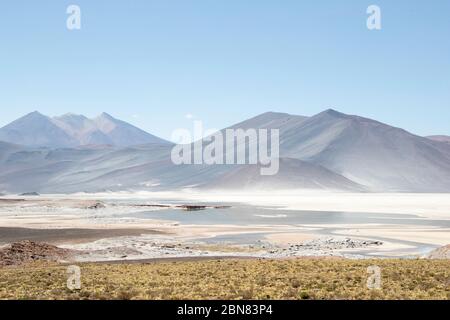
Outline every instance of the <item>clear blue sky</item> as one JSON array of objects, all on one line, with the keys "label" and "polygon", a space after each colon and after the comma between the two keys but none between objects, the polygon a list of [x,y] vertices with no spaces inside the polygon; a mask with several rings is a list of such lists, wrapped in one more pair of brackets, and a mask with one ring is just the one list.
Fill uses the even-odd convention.
[{"label": "clear blue sky", "polygon": [[[93,116],[104,111],[162,137],[169,138],[173,129],[181,127],[191,128],[192,122],[184,116],[190,113],[212,128],[221,128],[266,111],[277,111],[305,115],[312,115],[330,107],[343,112],[370,117],[422,135],[450,133],[450,1],[364,0],[267,1],[263,0],[113,0],[31,1],[16,0],[2,2],[0,9],[0,127],[35,109],[52,116],[71,112]],[[66,9],[69,4],[78,4],[82,11],[82,30],[69,32],[66,27]],[[372,4],[380,5],[382,12],[382,31],[369,31],[366,27],[366,8]]]}]

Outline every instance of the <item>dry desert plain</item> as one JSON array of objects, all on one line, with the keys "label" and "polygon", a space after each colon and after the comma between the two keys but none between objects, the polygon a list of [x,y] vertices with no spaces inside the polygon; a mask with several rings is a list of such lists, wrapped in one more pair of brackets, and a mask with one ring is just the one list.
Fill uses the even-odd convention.
[{"label": "dry desert plain", "polygon": [[[193,192],[188,190],[181,192],[48,195],[33,197],[0,197],[0,242],[4,266],[0,267],[1,298],[48,299],[113,299],[211,299],[220,298],[243,299],[340,299],[427,298],[449,299],[449,245],[450,241],[450,196],[446,194],[391,194],[307,192],[285,191],[268,195],[263,193],[243,194]],[[67,264],[76,264],[82,268],[82,290],[72,291],[65,286]],[[383,280],[381,290],[369,290],[366,283],[370,276],[366,268],[373,265],[380,266]]]}]

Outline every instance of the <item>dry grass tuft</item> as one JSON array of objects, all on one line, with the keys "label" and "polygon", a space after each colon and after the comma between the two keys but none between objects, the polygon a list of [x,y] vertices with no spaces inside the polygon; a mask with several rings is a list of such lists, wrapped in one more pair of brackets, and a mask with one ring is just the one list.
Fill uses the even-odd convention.
[{"label": "dry grass tuft", "polygon": [[[303,258],[290,260],[220,260],[177,262],[164,262],[140,264],[81,264],[82,274],[82,289],[74,292],[66,288],[67,275],[65,266],[36,264],[24,267],[0,268],[0,299],[7,299],[164,299],[450,299],[450,260],[359,260]],[[378,265],[382,272],[382,289],[372,291],[365,286],[368,277],[367,266]]]}]

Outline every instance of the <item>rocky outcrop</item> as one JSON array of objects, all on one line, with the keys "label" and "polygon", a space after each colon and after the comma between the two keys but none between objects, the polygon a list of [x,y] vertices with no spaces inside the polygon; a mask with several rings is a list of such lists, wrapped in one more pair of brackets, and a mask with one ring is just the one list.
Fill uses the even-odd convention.
[{"label": "rocky outcrop", "polygon": [[106,208],[105,204],[101,202],[95,202],[93,203],[88,205],[86,208],[92,210],[96,210]]},{"label": "rocky outcrop", "polygon": [[0,266],[9,266],[20,265],[36,261],[52,261],[56,262],[70,257],[72,253],[71,250],[63,249],[57,247],[49,244],[32,242],[28,240],[14,243],[0,250]]},{"label": "rocky outcrop", "polygon": [[450,259],[450,244],[436,249],[429,253],[427,256],[428,259]]}]

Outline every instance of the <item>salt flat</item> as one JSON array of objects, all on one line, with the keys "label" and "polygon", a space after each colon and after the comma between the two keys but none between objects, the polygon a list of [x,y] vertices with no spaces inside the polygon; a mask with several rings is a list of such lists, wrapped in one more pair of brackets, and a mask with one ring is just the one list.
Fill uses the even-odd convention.
[{"label": "salt flat", "polygon": [[[87,239],[73,239],[73,235],[66,241],[61,241],[68,248],[97,251],[102,254],[82,259],[115,259],[124,256],[128,258],[157,258],[162,256],[229,255],[231,247],[237,256],[249,255],[275,257],[306,255],[330,255],[400,257],[423,256],[436,248],[450,243],[450,194],[370,193],[357,193],[298,191],[293,190],[264,193],[199,192],[194,190],[184,190],[180,192],[130,192],[60,195],[46,195],[39,197],[22,197],[20,201],[0,201],[0,227],[43,229],[49,230],[70,228],[116,230],[116,233],[105,233],[104,238],[99,237],[94,241]],[[231,204],[231,209],[184,212],[179,209],[150,206],[154,204],[181,204]],[[131,229],[142,230],[142,235],[126,231]],[[91,209],[98,202],[99,208]]]},{"label": "salt flat", "polygon": [[[183,193],[158,193],[158,197],[164,197],[171,198],[176,196],[185,199],[201,201],[238,202],[261,206],[274,206],[291,210],[326,211],[381,213],[410,214],[416,214],[426,218],[450,219],[450,193],[356,193],[298,190],[282,190],[266,192],[196,192],[191,190],[187,190]],[[145,193],[141,195],[145,197]]]}]

